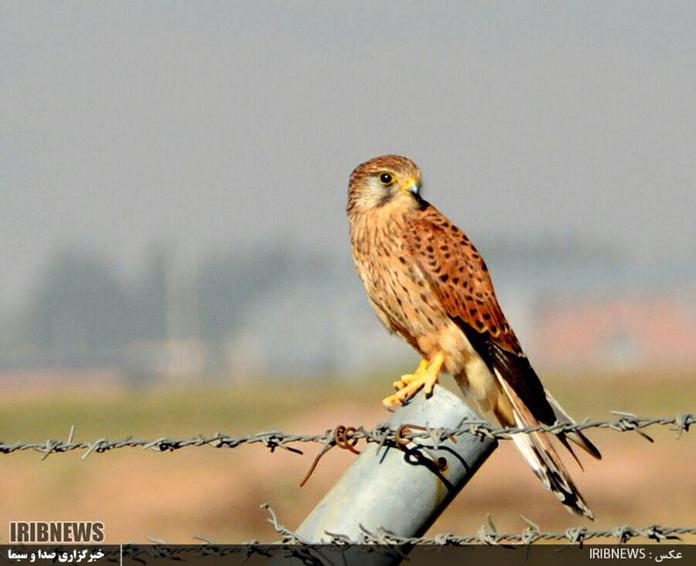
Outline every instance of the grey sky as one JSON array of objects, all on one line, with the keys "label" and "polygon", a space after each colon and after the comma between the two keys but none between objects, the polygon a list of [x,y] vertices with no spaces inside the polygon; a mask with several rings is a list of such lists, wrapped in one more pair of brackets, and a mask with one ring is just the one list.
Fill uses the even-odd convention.
[{"label": "grey sky", "polygon": [[575,233],[588,240],[638,246],[635,255],[646,262],[696,257],[696,196],[696,4],[692,2],[226,2],[29,2],[0,1],[0,234],[5,252],[0,255],[0,302],[11,302],[36,276],[50,253],[66,243],[80,242],[114,256],[124,267],[137,265],[152,242],[171,241],[188,254],[215,247],[242,246],[269,235],[297,234],[295,238],[348,255],[344,209],[346,177],[355,164],[378,153],[397,152],[412,156],[424,170],[428,197],[477,238],[494,235]]}]

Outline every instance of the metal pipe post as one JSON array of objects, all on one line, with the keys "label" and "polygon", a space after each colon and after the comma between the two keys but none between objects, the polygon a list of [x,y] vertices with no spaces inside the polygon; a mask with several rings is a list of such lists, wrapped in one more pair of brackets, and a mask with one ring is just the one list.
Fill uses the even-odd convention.
[{"label": "metal pipe post", "polygon": [[[430,439],[420,439],[410,442],[404,449],[393,445],[379,447],[373,443],[368,444],[346,472],[297,529],[298,535],[312,543],[328,542],[327,532],[345,535],[352,541],[359,541],[362,533],[361,526],[372,532],[382,529],[404,537],[422,536],[498,445],[496,441],[471,435],[457,437],[456,442],[448,438],[436,448]],[[465,419],[481,419],[454,394],[437,385],[429,399],[421,392],[407,405],[397,410],[389,420],[389,426],[395,429],[406,424],[426,426],[433,428],[455,428]]]}]

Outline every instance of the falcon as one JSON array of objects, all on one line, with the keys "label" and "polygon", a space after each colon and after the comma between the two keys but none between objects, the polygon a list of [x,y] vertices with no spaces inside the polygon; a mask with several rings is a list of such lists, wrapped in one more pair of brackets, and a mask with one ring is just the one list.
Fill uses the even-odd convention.
[{"label": "falcon", "polygon": [[[467,401],[485,417],[494,417],[504,427],[524,427],[553,424],[557,421],[574,422],[544,387],[531,365],[499,305],[486,264],[468,237],[440,211],[421,196],[421,172],[412,160],[398,155],[385,155],[356,166],[350,177],[347,209],[354,262],[376,314],[389,331],[402,337],[423,357],[416,370],[394,382],[395,393],[382,401],[387,408],[393,409],[405,403],[422,389],[430,396],[441,372],[451,373],[462,390]],[[550,440],[552,435],[542,432],[512,434],[512,439],[539,479],[570,511],[593,519],[594,515],[579,492]],[[577,461],[569,440],[596,458],[601,458],[599,451],[580,431],[555,435]]]}]

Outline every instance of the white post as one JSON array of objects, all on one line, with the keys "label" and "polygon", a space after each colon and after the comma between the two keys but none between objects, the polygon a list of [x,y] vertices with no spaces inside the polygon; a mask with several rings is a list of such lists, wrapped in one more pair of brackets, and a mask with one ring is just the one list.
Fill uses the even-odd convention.
[{"label": "white post", "polygon": [[[299,527],[296,532],[303,540],[319,544],[330,540],[326,533],[346,535],[351,541],[360,541],[362,532],[360,525],[373,533],[382,529],[404,537],[422,536],[498,445],[495,440],[471,435],[465,435],[443,441],[436,450],[430,438],[418,439],[401,448],[391,444],[380,448],[376,443],[367,444],[360,455]],[[481,419],[455,395],[442,387],[436,386],[431,397],[427,399],[421,391],[408,405],[395,411],[388,424],[395,429],[407,424],[451,429],[457,427],[465,419]],[[386,563],[377,554],[371,562]]]}]

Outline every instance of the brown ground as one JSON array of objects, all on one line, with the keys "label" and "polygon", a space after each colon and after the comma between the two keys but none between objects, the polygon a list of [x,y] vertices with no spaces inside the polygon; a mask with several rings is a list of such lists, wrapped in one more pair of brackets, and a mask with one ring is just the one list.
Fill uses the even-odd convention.
[{"label": "brown ground", "polygon": [[[298,486],[319,446],[310,445],[305,456],[253,446],[234,449],[192,448],[162,455],[129,448],[81,459],[79,453],[52,455],[43,462],[37,453],[0,454],[0,482],[6,495],[0,503],[0,523],[12,520],[103,520],[109,542],[146,541],[147,535],[182,544],[199,535],[221,542],[277,539],[259,505],[268,501],[285,524],[294,529],[336,480],[354,456],[336,449],[325,457],[306,488]],[[65,437],[71,423],[77,426],[76,439],[135,436],[153,438],[161,435],[186,436],[222,430],[231,434],[275,428],[293,432],[321,432],[339,423],[372,425],[388,418],[379,403],[389,380],[362,387],[341,387],[336,381],[322,386],[289,381],[275,386],[198,388],[175,391],[102,389],[13,393],[2,400],[0,436],[5,442]],[[654,445],[635,434],[595,431],[592,437],[605,455],[600,463],[584,457],[585,473],[569,462],[577,481],[598,518],[594,525],[567,513],[552,495],[543,490],[510,443],[505,441],[432,528],[431,533],[475,534],[490,513],[499,531],[519,531],[527,525],[518,516],[525,515],[547,530],[561,530],[571,526],[608,527],[623,524],[642,526],[654,523],[696,526],[696,432],[685,434],[678,441],[670,431],[653,429]],[[630,410],[645,416],[696,411],[696,384],[687,377],[670,374],[657,377],[646,375],[606,376],[586,380],[551,380],[557,396],[575,416],[608,417],[608,409]],[[581,388],[586,397],[576,395]]]}]

